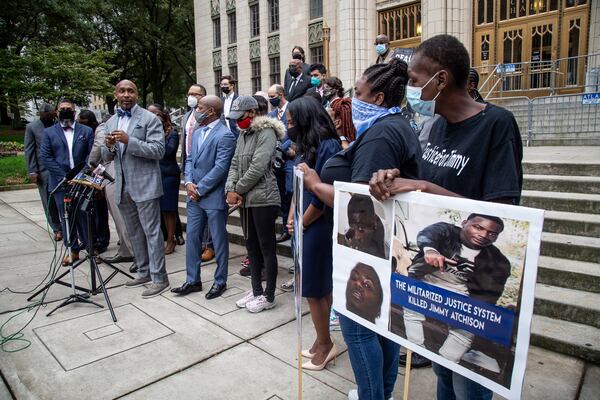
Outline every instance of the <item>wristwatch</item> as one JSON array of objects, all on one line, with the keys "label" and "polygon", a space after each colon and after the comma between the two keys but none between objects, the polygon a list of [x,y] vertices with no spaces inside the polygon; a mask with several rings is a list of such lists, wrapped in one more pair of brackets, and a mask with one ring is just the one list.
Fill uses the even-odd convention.
[{"label": "wristwatch", "polygon": [[344,136],[339,136],[339,137],[341,141],[345,141],[348,142],[348,139]]}]

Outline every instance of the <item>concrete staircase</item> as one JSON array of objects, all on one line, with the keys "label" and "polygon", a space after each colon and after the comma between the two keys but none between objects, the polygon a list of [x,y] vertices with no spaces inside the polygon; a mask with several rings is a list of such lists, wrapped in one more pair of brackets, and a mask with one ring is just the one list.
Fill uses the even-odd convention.
[{"label": "concrete staircase", "polygon": [[[596,364],[600,364],[600,160],[597,164],[525,163],[524,187],[521,205],[545,209],[546,213],[539,265],[531,340],[532,344],[558,352],[578,357]],[[244,240],[238,210],[229,216],[228,229],[230,242],[243,244]],[[185,191],[181,189],[179,210],[184,226],[186,221]],[[289,241],[278,245],[278,253],[285,256],[291,256]]]}]

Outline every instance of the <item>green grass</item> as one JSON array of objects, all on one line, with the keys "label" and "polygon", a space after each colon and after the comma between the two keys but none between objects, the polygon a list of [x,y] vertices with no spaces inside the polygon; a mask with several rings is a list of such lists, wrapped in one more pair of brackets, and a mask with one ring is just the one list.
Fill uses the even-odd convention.
[{"label": "green grass", "polygon": [[13,141],[22,144],[24,143],[24,129],[12,129],[10,126],[2,125],[0,127],[0,141],[5,142],[9,142]]},{"label": "green grass", "polygon": [[30,182],[27,171],[25,157],[21,155],[22,156],[16,156],[0,157],[0,186],[24,184]]}]

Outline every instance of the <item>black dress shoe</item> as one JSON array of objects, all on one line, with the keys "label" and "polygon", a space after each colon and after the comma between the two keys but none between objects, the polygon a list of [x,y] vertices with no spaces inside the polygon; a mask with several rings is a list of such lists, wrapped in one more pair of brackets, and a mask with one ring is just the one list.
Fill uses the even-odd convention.
[{"label": "black dress shoe", "polygon": [[225,291],[227,287],[226,284],[214,284],[211,288],[207,294],[206,292],[205,298],[210,300],[220,296]]},{"label": "black dress shoe", "polygon": [[138,270],[137,264],[135,262],[130,266],[129,271],[131,273],[136,273]]},{"label": "black dress shoe", "polygon": [[291,237],[291,236],[288,232],[284,232],[276,238],[276,242],[279,243],[289,240]]},{"label": "black dress shoe", "polygon": [[125,257],[118,254],[115,255],[111,257],[103,257],[104,260],[110,263],[123,263],[130,262],[134,261],[134,257],[130,256],[131,257]]},{"label": "black dress shoe", "polygon": [[180,287],[174,288],[170,291],[176,294],[182,295],[186,295],[193,292],[197,292],[202,291],[202,284],[203,283],[199,282],[195,284],[191,284],[186,282]]},{"label": "black dress shoe", "polygon": [[[411,368],[421,368],[426,367],[431,365],[431,361],[428,359],[416,353],[412,353],[411,362]],[[406,366],[406,354],[400,354],[399,364],[402,366]]]},{"label": "black dress shoe", "polygon": [[177,237],[176,235],[176,241],[177,245],[180,245],[181,246],[185,244],[185,241],[182,235],[178,235]]}]

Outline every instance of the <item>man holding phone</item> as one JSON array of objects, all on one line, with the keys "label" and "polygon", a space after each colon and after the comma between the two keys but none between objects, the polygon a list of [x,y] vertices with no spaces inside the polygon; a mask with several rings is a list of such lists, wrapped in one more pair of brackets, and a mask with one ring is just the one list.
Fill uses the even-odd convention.
[{"label": "man holding phone", "polygon": [[208,95],[200,99],[194,113],[198,127],[193,133],[191,149],[185,163],[185,184],[188,198],[187,203],[186,282],[180,287],[172,289],[173,294],[185,295],[202,290],[200,249],[203,233],[207,224],[211,233],[217,261],[213,285],[204,297],[211,299],[218,297],[226,290],[229,248],[226,226],[228,210],[225,200],[225,184],[236,144],[236,136],[219,120],[224,104],[218,96]]}]

